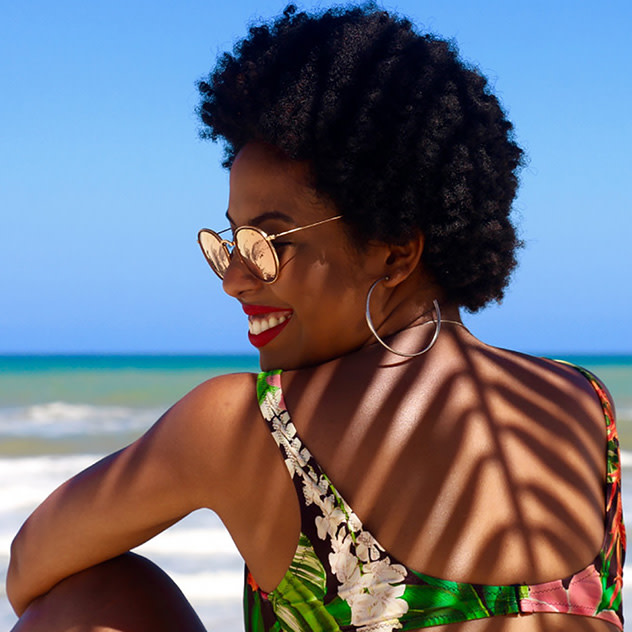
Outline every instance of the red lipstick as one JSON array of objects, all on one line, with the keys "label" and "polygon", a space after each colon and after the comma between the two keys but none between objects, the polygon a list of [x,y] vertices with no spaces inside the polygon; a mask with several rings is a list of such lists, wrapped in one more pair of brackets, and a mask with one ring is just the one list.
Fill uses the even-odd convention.
[{"label": "red lipstick", "polygon": [[282,308],[259,305],[251,304],[242,304],[242,309],[247,315],[251,316],[270,313],[280,312],[292,312],[292,309],[286,309]]},{"label": "red lipstick", "polygon": [[242,304],[243,311],[249,316],[256,316],[275,313],[278,314],[287,314],[289,318],[275,326],[268,329],[258,334],[254,334],[249,331],[248,338],[252,345],[260,349],[281,333],[291,319],[292,310],[274,307],[248,304]]},{"label": "red lipstick", "polygon": [[248,333],[248,339],[255,347],[260,348],[266,345],[280,333],[290,321],[292,319],[288,319],[280,324],[265,331],[259,334]]}]

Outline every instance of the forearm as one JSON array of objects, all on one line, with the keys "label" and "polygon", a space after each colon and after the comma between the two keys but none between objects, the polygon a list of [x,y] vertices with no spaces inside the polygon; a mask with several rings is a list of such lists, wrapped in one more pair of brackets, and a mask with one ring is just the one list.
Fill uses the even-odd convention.
[{"label": "forearm", "polygon": [[[21,616],[30,604],[38,598],[46,593],[72,574],[68,570],[64,570],[60,564],[50,568],[45,568],[41,565],[37,566],[28,560],[28,556],[23,554],[20,538],[16,538],[15,544],[12,546],[10,567],[7,576],[7,595],[16,613]],[[83,564],[87,569],[90,565]],[[169,524],[163,528],[169,528]]]},{"label": "forearm", "polygon": [[47,592],[60,581],[77,572],[111,558],[115,557],[155,535],[177,521],[183,514],[165,516],[175,508],[156,507],[157,503],[149,510],[144,501],[155,494],[149,486],[147,468],[131,467],[132,462],[142,460],[138,446],[134,445],[125,450],[110,456],[66,482],[42,503],[27,520],[12,543],[10,564],[7,575],[7,595],[16,613],[21,614],[33,599]]}]

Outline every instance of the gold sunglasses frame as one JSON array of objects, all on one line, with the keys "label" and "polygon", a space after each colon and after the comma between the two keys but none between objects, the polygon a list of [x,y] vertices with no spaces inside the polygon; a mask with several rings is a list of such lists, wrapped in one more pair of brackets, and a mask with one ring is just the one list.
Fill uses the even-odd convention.
[{"label": "gold sunglasses frame", "polygon": [[[216,275],[223,280],[224,276],[215,267],[211,259],[207,254],[202,244],[201,237],[203,233],[207,233],[213,236],[219,244],[220,249],[223,249],[229,264],[235,250],[243,264],[250,273],[263,283],[270,284],[274,283],[278,278],[280,267],[280,263],[277,251],[272,242],[277,238],[303,230],[321,225],[336,220],[341,219],[343,215],[339,215],[316,222],[278,233],[270,235],[258,227],[246,225],[237,228],[234,232],[232,241],[222,238],[220,235],[232,229],[229,228],[216,232],[210,229],[204,228],[199,231],[197,241],[207,262]],[[275,267],[274,274],[270,280],[266,280],[252,270],[248,262],[252,263],[240,250],[237,244],[237,236],[239,232],[246,229],[252,230],[261,236],[268,243],[273,256]]]}]

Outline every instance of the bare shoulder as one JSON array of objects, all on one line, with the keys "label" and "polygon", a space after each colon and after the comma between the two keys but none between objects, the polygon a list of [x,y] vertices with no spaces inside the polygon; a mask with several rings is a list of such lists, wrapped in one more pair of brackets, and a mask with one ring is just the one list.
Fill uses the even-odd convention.
[{"label": "bare shoulder", "polygon": [[221,433],[236,423],[249,419],[249,414],[256,409],[256,375],[251,373],[237,373],[214,377],[200,384],[186,395],[173,406],[168,414],[177,415],[180,422],[187,425],[195,432],[208,432],[211,428]]},{"label": "bare shoulder", "polygon": [[592,384],[586,371],[569,363],[547,358],[534,356],[481,344],[476,344],[469,349],[473,372],[479,374],[485,384],[494,384],[507,395],[512,391],[527,398],[524,403],[546,400],[577,412],[581,409],[586,413],[600,415],[603,420],[601,403],[597,386],[612,405],[612,399],[605,387],[594,375]]},{"label": "bare shoulder", "polygon": [[484,376],[487,388],[492,390],[491,400],[502,401],[498,408],[506,419],[510,419],[512,428],[520,429],[522,437],[545,443],[551,457],[561,462],[574,457],[578,468],[582,459],[584,464],[593,463],[595,473],[602,471],[605,466],[603,458],[606,432],[604,413],[604,402],[610,402],[611,398],[603,386],[581,368],[562,362],[499,349],[486,351],[485,370],[490,374]]},{"label": "bare shoulder", "polygon": [[253,429],[261,425],[256,393],[256,374],[242,373],[214,377],[197,386],[169,409],[151,432],[163,435],[161,444],[169,447],[169,458],[180,462],[188,472],[187,478],[189,489],[192,485],[199,486],[199,493],[204,497],[200,503],[213,509],[222,504],[224,496],[232,494],[237,475],[247,454],[247,438]]}]

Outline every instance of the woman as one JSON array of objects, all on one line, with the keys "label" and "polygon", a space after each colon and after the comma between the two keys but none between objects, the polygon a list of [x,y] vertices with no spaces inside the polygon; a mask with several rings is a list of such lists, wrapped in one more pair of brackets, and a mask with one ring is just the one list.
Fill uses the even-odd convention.
[{"label": "woman", "polygon": [[174,406],[138,441],[68,481],[36,510],[14,540],[7,592],[21,619],[14,630],[199,630],[204,629],[180,592],[158,568],[128,551],[200,507],[210,507],[222,518],[246,562],[245,610],[247,630],[443,630],[484,631],[620,630],[623,551],[617,444],[609,396],[592,376],[574,367],[491,347],[476,339],[460,322],[460,307],[473,311],[503,296],[519,244],[509,217],[522,156],[504,114],[480,73],[461,62],[448,42],[416,33],[410,23],[369,6],[308,16],[289,7],[273,25],[255,27],[200,85],[205,136],[224,139],[230,176],[229,232],[200,231],[200,246],[227,293],[239,300],[248,319],[249,339],[259,351],[262,374],[227,375],[202,384]]}]

